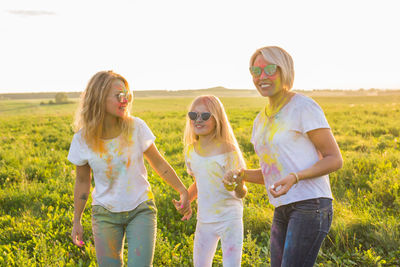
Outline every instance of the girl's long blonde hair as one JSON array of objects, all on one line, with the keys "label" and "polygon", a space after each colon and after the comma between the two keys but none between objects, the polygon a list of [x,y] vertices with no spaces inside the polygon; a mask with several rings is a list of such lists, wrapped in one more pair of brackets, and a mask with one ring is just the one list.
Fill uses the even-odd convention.
[{"label": "girl's long blonde hair", "polygon": [[[82,130],[82,135],[87,144],[93,151],[100,152],[104,150],[102,139],[104,118],[106,114],[106,100],[110,91],[112,84],[115,80],[119,80],[123,82],[129,93],[129,85],[125,78],[118,74],[111,71],[101,71],[95,74],[90,80],[85,90],[81,95],[80,99],[80,103],[75,116],[74,127],[75,132]],[[118,118],[117,120],[124,136],[127,137],[131,134],[133,121],[129,111],[131,108],[132,101],[129,102],[123,118]]]},{"label": "girl's long blonde hair", "polygon": [[[226,143],[232,145],[239,156],[240,162],[241,160],[241,165],[245,166],[245,162],[237,141],[234,134],[223,105],[219,98],[213,95],[203,95],[195,98],[189,107],[189,111],[192,111],[195,106],[199,103],[204,104],[210,112],[214,118],[216,123],[215,130],[213,134],[213,138],[217,141],[222,143]],[[190,120],[188,116],[186,116],[186,124],[184,134],[184,140],[185,154],[189,146],[194,144],[199,138],[199,136],[195,134]]]}]

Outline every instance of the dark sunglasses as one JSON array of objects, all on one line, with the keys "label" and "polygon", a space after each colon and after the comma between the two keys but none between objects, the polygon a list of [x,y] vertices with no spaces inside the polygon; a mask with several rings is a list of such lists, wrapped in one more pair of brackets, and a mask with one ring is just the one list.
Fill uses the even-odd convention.
[{"label": "dark sunglasses", "polygon": [[272,76],[276,73],[277,69],[277,65],[275,64],[271,64],[266,66],[262,69],[261,67],[255,66],[250,67],[250,71],[253,76],[257,77],[261,75],[263,70],[267,76]]},{"label": "dark sunglasses", "polygon": [[206,121],[209,120],[212,114],[209,112],[198,113],[196,112],[188,112],[188,118],[189,116],[190,120],[195,121],[200,117],[201,117],[202,121]]}]

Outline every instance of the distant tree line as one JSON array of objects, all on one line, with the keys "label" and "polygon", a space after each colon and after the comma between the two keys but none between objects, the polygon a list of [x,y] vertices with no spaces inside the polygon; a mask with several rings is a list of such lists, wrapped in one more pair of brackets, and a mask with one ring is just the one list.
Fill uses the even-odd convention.
[{"label": "distant tree line", "polygon": [[67,104],[72,102],[68,101],[68,96],[67,94],[63,92],[58,92],[60,93],[56,93],[54,102],[53,100],[48,101],[48,103],[46,103],[42,101],[40,104],[41,105],[51,104],[49,105],[57,104]]}]

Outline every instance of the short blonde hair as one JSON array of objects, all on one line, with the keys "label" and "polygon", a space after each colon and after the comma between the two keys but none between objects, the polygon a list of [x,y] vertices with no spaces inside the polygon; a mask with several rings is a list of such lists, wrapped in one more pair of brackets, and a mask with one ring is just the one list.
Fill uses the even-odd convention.
[{"label": "short blonde hair", "polygon": [[[199,103],[204,104],[210,112],[214,118],[216,123],[214,132],[213,137],[217,141],[226,143],[232,145],[235,149],[239,156],[242,165],[245,166],[244,160],[237,141],[234,135],[233,130],[230,124],[226,113],[223,105],[219,98],[213,95],[203,95],[195,98],[189,107],[188,111],[192,111],[195,106]],[[186,120],[186,124],[184,134],[184,141],[185,151],[199,139],[199,136],[195,134],[189,117],[187,115]]]},{"label": "short blonde hair", "polygon": [[261,48],[257,49],[253,54],[250,59],[250,67],[252,67],[257,56],[262,55],[265,60],[273,64],[275,64],[280,68],[283,88],[288,91],[292,89],[293,85],[295,72],[294,71],[294,65],[293,60],[289,53],[283,49],[279,47],[275,46],[268,46]]},{"label": "short blonde hair", "polygon": [[[95,151],[99,152],[103,150],[101,137],[103,133],[103,125],[106,112],[106,100],[114,81],[119,80],[123,82],[127,90],[129,91],[129,85],[125,78],[118,74],[111,71],[102,71],[98,72],[90,79],[84,92],[81,94],[80,103],[75,116],[74,129],[76,132],[82,129],[82,136],[90,148]],[[118,118],[118,122],[121,127],[122,131],[125,136],[128,136],[131,131],[132,119],[129,112],[131,107],[132,100],[128,105],[125,116],[122,118]]]}]

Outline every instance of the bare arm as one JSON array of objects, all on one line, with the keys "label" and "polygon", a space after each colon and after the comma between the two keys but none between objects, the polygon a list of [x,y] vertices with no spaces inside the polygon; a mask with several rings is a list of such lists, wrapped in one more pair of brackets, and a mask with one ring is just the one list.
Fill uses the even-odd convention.
[{"label": "bare arm", "polygon": [[265,184],[264,182],[264,178],[261,169],[244,169],[243,172],[243,181],[252,183],[261,184]]},{"label": "bare arm", "polygon": [[171,186],[180,193],[181,200],[183,205],[182,210],[186,213],[190,207],[188,199],[188,192],[186,188],[179,178],[176,173],[170,165],[159,152],[154,143],[143,153],[145,157],[151,166],[157,173],[161,177]]},{"label": "bare arm", "polygon": [[[330,129],[324,128],[308,131],[308,136],[320,155],[320,160],[310,167],[306,169],[302,170],[297,173],[299,180],[301,180],[313,178],[328,174],[341,168],[343,163],[343,160],[338,146],[334,138]],[[278,197],[287,193],[290,188],[297,182],[295,175],[290,174],[273,185],[275,189],[269,189],[271,193],[274,197]],[[282,186],[277,192],[276,189],[280,184]]]},{"label": "bare arm", "polygon": [[[247,189],[242,185],[243,189],[239,186],[245,182],[247,182],[259,184],[264,184],[264,177],[263,177],[261,169],[236,169],[234,170],[229,171],[224,175],[223,182],[225,184],[230,184],[234,182],[238,183],[238,187],[237,187],[239,195],[237,193],[237,197],[241,198],[245,196],[247,192]],[[232,177],[235,175],[237,176],[236,180]],[[246,192],[242,191],[246,189]],[[242,197],[240,196],[244,193]]]},{"label": "bare arm", "polygon": [[81,166],[76,166],[76,178],[74,190],[74,212],[73,227],[71,235],[74,244],[80,247],[84,244],[83,241],[83,230],[81,222],[83,212],[90,193],[91,181],[91,170],[88,164]]},{"label": "bare arm", "polygon": [[189,186],[188,191],[189,197],[189,201],[190,203],[194,201],[197,197],[197,193],[198,193],[197,189],[197,185],[195,181],[194,183]]}]

